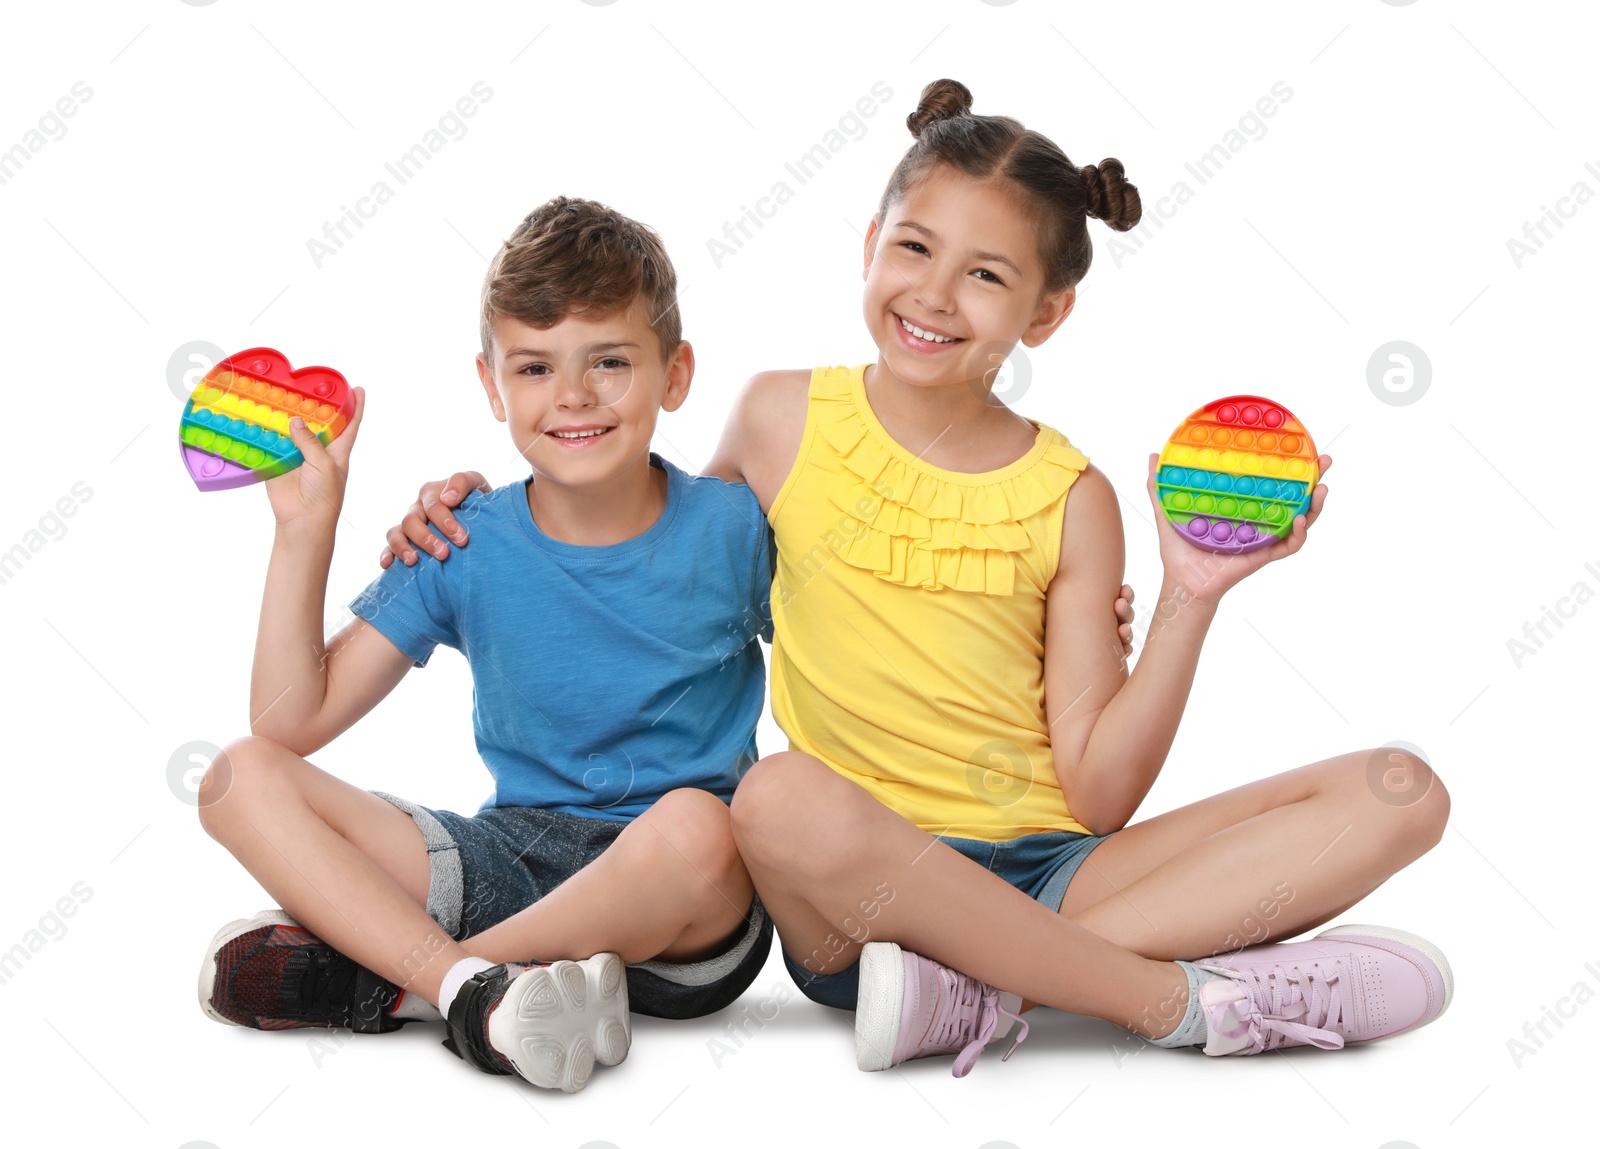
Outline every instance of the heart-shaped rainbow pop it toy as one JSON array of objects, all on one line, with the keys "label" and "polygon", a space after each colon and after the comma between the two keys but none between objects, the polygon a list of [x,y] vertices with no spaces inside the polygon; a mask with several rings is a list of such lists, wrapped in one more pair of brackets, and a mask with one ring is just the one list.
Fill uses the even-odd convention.
[{"label": "heart-shaped rainbow pop it toy", "polygon": [[198,384],[185,407],[180,424],[181,451],[188,471],[201,491],[228,489],[263,481],[298,467],[305,459],[290,437],[289,418],[297,413],[325,444],[342,434],[354,413],[354,397],[344,375],[327,367],[310,367],[292,371],[285,356],[271,348],[253,348],[228,357],[215,365]]},{"label": "heart-shaped rainbow pop it toy", "polygon": [[1257,396],[1232,396],[1211,402],[1187,417],[1172,434],[1160,455],[1156,486],[1166,516],[1188,542],[1209,551],[1241,554],[1264,547],[1290,534],[1295,516],[1309,511],[1312,491],[1319,477],[1317,452],[1307,429],[1282,405]]}]

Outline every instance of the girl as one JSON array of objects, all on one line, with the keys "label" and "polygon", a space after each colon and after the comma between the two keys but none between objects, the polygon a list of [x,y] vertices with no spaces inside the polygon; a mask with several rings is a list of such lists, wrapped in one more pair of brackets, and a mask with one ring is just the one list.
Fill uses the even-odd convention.
[{"label": "girl", "polygon": [[[856,1011],[858,1065],[873,1070],[936,1053],[955,1053],[958,1077],[1017,1020],[1025,1000],[1109,1019],[1164,1047],[1200,1045],[1211,1055],[1370,1041],[1429,1023],[1449,1004],[1452,974],[1438,948],[1403,931],[1357,925],[1325,930],[1312,941],[1240,947],[1240,935],[1291,937],[1340,914],[1440,840],[1449,798],[1426,764],[1398,750],[1347,752],[1127,826],[1163,765],[1191,686],[1203,639],[1225,591],[1256,570],[1299,551],[1327,496],[1321,484],[1288,538],[1249,555],[1210,555],[1187,546],[1156,503],[1154,454],[1147,478],[1165,575],[1154,627],[1131,676],[1105,603],[1121,582],[1125,546],[1113,487],[1064,436],[989,399],[996,365],[1019,343],[1037,347],[1066,320],[1091,257],[1086,215],[1125,232],[1140,220],[1139,196],[1117,159],[1079,169],[1054,143],[1007,117],[973,115],[966,87],[944,79],[928,86],[907,123],[916,141],[891,175],[864,241],[864,316],[879,356],[868,365],[757,374],[739,397],[708,473],[750,485],[775,532],[779,560],[773,590],[772,708],[792,747],[762,760],[740,782],[732,807],[735,836],[798,985],[816,1001]],[[408,562],[415,546],[466,537],[445,506],[485,480],[471,472],[428,487],[389,543]],[[1367,784],[1372,764],[1391,784],[1383,800]]]}]

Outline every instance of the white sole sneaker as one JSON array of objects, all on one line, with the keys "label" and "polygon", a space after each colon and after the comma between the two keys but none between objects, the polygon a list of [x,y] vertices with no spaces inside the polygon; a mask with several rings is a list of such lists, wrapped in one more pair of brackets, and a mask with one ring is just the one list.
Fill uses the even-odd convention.
[{"label": "white sole sneaker", "polygon": [[905,983],[905,967],[901,947],[891,941],[864,944],[859,961],[859,986],[855,1020],[857,1065],[861,1071],[881,1071],[891,1067],[901,1024]]},{"label": "white sole sneaker", "polygon": [[222,1024],[243,1028],[240,1024],[220,1014],[212,1005],[218,971],[217,954],[227,943],[244,934],[264,926],[280,925],[299,929],[299,924],[281,909],[275,908],[262,911],[250,918],[237,919],[220,928],[213,937],[206,951],[198,978],[198,990],[199,1002],[206,1016]]},{"label": "white sole sneaker", "polygon": [[595,1064],[613,1066],[626,1059],[632,1035],[624,964],[616,953],[602,953],[581,961],[564,960],[526,970],[508,985],[504,997],[489,1016],[487,1028],[490,1045],[513,1063],[519,1075],[535,1085],[574,1093],[586,1086]]}]

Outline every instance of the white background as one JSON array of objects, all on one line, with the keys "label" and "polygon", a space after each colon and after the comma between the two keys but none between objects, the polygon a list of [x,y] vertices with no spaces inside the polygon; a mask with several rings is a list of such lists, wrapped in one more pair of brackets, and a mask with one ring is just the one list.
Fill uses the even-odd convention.
[{"label": "white background", "polygon": [[[0,546],[43,544],[0,588],[6,637],[7,845],[0,950],[20,942],[77,882],[92,893],[0,991],[7,1124],[53,1142],[237,1148],[301,1138],[394,1144],[983,1144],[1292,1142],[1310,1145],[1488,1145],[1575,1118],[1592,1069],[1600,963],[1592,884],[1595,652],[1600,606],[1581,604],[1519,666],[1507,643],[1581,582],[1600,591],[1588,453],[1597,419],[1592,335],[1600,157],[1593,79],[1594,17],[1573,4],[1048,5],[1036,0],[768,6],[573,2],[442,6],[143,2],[10,6],[0,36],[0,150],[20,142],[79,81],[93,94],[0,188],[0,306],[10,410]],[[1022,411],[1063,429],[1123,493],[1131,581],[1148,601],[1159,583],[1143,462],[1185,413],[1220,394],[1260,392],[1286,402],[1336,460],[1327,511],[1304,552],[1234,591],[1212,632],[1185,725],[1143,816],[1284,768],[1397,738],[1424,748],[1453,793],[1452,824],[1439,847],[1350,914],[1421,933],[1444,947],[1459,981],[1453,1009],[1428,1030],[1376,1047],[1219,1061],[1155,1050],[1119,1060],[1109,1024],[1040,1011],[1030,1041],[1004,1066],[993,1052],[958,1082],[943,1058],[872,1076],[854,1070],[849,1020],[797,997],[774,956],[743,1003],[784,1002],[732,1058],[711,1051],[743,1009],[688,1023],[639,1020],[631,1057],[572,1098],[477,1075],[438,1047],[436,1028],[334,1043],[218,1027],[197,1010],[192,979],[214,927],[266,904],[258,886],[202,830],[168,763],[186,742],[221,743],[245,731],[248,669],[271,521],[260,490],[198,495],[179,462],[169,357],[189,341],[281,348],[297,365],[330,364],[370,390],[332,581],[329,618],[374,575],[382,536],[423,480],[468,465],[510,482],[520,462],[484,403],[471,367],[484,258],[532,207],[559,192],[603,200],[658,227],[676,259],[699,370],[689,403],[664,421],[657,449],[689,468],[705,464],[734,390],[754,370],[871,359],[859,312],[859,245],[923,83],[948,74],[971,86],[980,112],[1010,113],[1055,138],[1080,165],[1118,156],[1144,195],[1145,225],[1125,237],[1090,222],[1097,255],[1071,320],[1032,357]],[[316,760],[354,783],[471,811],[488,787],[473,751],[465,661],[444,654]],[[480,80],[493,91],[466,128],[319,268],[306,246]],[[717,265],[707,245],[881,81],[893,97],[743,248]],[[1423,349],[1433,381],[1415,403],[1382,402],[1368,386],[1368,358],[1394,339]],[[1506,244],[1582,181],[1588,200],[1518,265]],[[1518,1064],[1506,1043],[1565,997],[1574,1016]],[[1237,129],[1242,147],[1203,185],[1185,167]],[[60,531],[47,515],[80,482],[92,493]],[[1280,82],[1291,91],[1270,119],[1240,122]],[[784,745],[768,719],[762,749]]]}]

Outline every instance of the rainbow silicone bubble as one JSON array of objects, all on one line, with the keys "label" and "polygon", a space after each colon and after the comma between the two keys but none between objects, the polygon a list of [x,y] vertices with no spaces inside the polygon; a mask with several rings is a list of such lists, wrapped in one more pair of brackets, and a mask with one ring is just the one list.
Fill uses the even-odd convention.
[{"label": "rainbow silicone bubble", "polygon": [[271,348],[253,348],[222,360],[199,382],[185,407],[180,422],[180,446],[186,468],[201,491],[228,489],[257,483],[294,469],[305,459],[290,437],[289,418],[297,414],[325,444],[343,433],[354,413],[354,396],[343,374],[324,366],[292,370],[285,356]]},{"label": "rainbow silicone bubble", "polygon": [[1190,544],[1213,552],[1244,553],[1265,547],[1290,533],[1296,516],[1309,511],[1312,491],[1318,480],[1318,453],[1306,428],[1283,405],[1255,396],[1234,396],[1213,401],[1192,414],[1172,433],[1160,456],[1156,482],[1159,498],[1167,517]]}]

